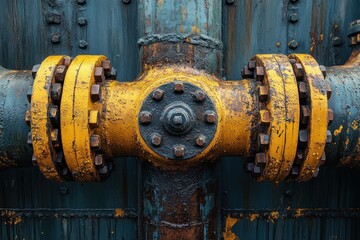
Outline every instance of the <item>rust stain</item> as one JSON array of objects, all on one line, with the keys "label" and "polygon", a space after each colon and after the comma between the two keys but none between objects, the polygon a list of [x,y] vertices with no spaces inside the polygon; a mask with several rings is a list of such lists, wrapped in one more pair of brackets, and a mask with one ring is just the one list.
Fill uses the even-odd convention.
[{"label": "rust stain", "polygon": [[125,213],[125,211],[123,209],[117,208],[115,210],[115,216],[116,218],[120,218],[124,217]]},{"label": "rust stain", "polygon": [[238,221],[238,219],[230,216],[229,215],[226,219],[225,232],[223,232],[223,236],[224,240],[235,240],[240,239],[232,232],[232,228]]},{"label": "rust stain", "polygon": [[277,211],[273,211],[275,212],[271,212],[269,216],[269,220],[273,223],[279,218],[279,212]]},{"label": "rust stain", "polygon": [[22,218],[19,216],[13,211],[10,211],[6,210],[2,212],[1,213],[1,217],[6,217],[6,219],[4,223],[5,223],[5,225],[7,224],[12,225],[16,225],[22,222]]},{"label": "rust stain", "polygon": [[196,34],[200,34],[201,30],[196,26],[193,25],[191,29],[191,32]]},{"label": "rust stain", "polygon": [[255,219],[259,218],[259,214],[257,213],[252,213],[254,214],[249,214],[249,220],[252,221],[257,220]]}]

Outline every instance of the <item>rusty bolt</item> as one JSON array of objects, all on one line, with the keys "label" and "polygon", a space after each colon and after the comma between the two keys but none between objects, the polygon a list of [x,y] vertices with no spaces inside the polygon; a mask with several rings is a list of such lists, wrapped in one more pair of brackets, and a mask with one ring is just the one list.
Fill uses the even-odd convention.
[{"label": "rusty bolt", "polygon": [[102,67],[103,67],[105,71],[110,71],[112,67],[111,61],[107,59],[108,60],[104,60],[102,63]]},{"label": "rusty bolt", "polygon": [[299,131],[299,144],[304,145],[308,142],[308,130],[303,130],[305,129]]},{"label": "rusty bolt", "polygon": [[176,80],[174,82],[174,92],[177,93],[182,93],[184,90],[184,86],[183,82]]},{"label": "rusty bolt", "polygon": [[271,120],[271,116],[269,111],[266,109],[262,110],[260,110],[260,120],[261,124],[265,125],[269,125]]},{"label": "rusty bolt", "polygon": [[152,133],[151,136],[151,141],[152,145],[156,146],[160,146],[162,140],[162,136],[160,134],[156,133]]},{"label": "rusty bolt", "polygon": [[195,101],[200,102],[204,101],[206,97],[206,95],[203,91],[199,90],[196,90],[196,91],[192,93],[193,97]]},{"label": "rusty bolt", "polygon": [[264,69],[265,68],[261,66],[257,66],[255,70],[255,77],[257,81],[263,81],[265,73]]},{"label": "rusty bolt", "polygon": [[295,158],[295,163],[299,165],[301,165],[305,157],[305,154],[303,150],[297,150],[297,152]]},{"label": "rusty bolt", "polygon": [[327,99],[330,99],[332,94],[332,92],[330,84],[327,82],[326,83],[326,89],[327,95]]},{"label": "rusty bolt", "polygon": [[289,16],[289,21],[293,23],[294,23],[298,21],[298,17],[299,17],[297,13],[291,13]]},{"label": "rusty bolt", "polygon": [[254,72],[252,70],[251,71],[247,65],[245,66],[244,66],[241,73],[243,78],[253,78],[254,74]]},{"label": "rusty bolt", "polygon": [[308,105],[301,105],[300,110],[300,118],[301,124],[305,125],[308,124],[310,116],[310,109]]},{"label": "rusty bolt", "polygon": [[334,114],[332,109],[328,108],[328,124],[329,126],[332,122],[334,118]]},{"label": "rusty bolt", "polygon": [[66,65],[64,66],[69,67],[73,59],[73,58],[67,56],[65,57],[64,58],[63,65]]},{"label": "rusty bolt", "polygon": [[106,78],[112,80],[116,80],[117,74],[117,70],[113,67],[109,70],[105,70],[105,74]]},{"label": "rusty bolt", "polygon": [[342,45],[342,39],[339,37],[337,36],[333,38],[332,41],[332,46],[333,46],[337,47]]},{"label": "rusty bolt", "polygon": [[300,175],[299,174],[299,170],[300,172],[299,166],[295,165],[293,165],[291,169],[290,175],[293,177]]},{"label": "rusty bolt", "polygon": [[87,41],[83,40],[80,40],[78,44],[78,46],[82,49],[83,49],[87,48],[88,44]]},{"label": "rusty bolt", "polygon": [[40,64],[37,64],[33,66],[32,71],[32,77],[35,78],[36,76],[36,74],[40,67]]},{"label": "rusty bolt", "polygon": [[267,102],[269,93],[267,86],[260,86],[258,91],[259,97],[259,101],[262,102],[262,103]]},{"label": "rusty bolt", "polygon": [[59,147],[60,145],[60,138],[59,131],[58,129],[55,129],[51,130],[50,134],[50,138],[54,147]]},{"label": "rusty bolt", "polygon": [[91,110],[89,113],[89,127],[92,128],[97,128],[99,125],[100,120],[100,116],[99,111],[95,110]]},{"label": "rusty bolt", "polygon": [[296,40],[292,40],[288,43],[288,47],[291,49],[296,49],[299,45],[299,44]]},{"label": "rusty bolt", "polygon": [[293,68],[295,75],[297,79],[298,80],[302,80],[302,79],[304,75],[304,70],[301,63],[295,63],[291,66],[293,66]]},{"label": "rusty bolt", "polygon": [[151,112],[147,111],[144,111],[140,112],[139,116],[139,120],[141,124],[150,124],[152,121],[152,116]]},{"label": "rusty bolt", "polygon": [[216,122],[217,118],[217,116],[215,112],[211,110],[207,110],[204,115],[205,115],[205,122],[208,123],[214,124]]},{"label": "rusty bolt", "polygon": [[31,114],[30,110],[27,110],[25,116],[25,121],[28,126],[30,126],[31,120]]},{"label": "rusty bolt", "polygon": [[55,44],[57,44],[61,42],[61,37],[60,33],[52,33],[51,36],[51,42]]},{"label": "rusty bolt", "polygon": [[264,133],[259,133],[258,138],[259,138],[259,142],[261,146],[266,146],[268,145],[270,140],[270,136],[268,134]]},{"label": "rusty bolt", "polygon": [[31,99],[33,90],[32,86],[29,86],[27,90],[27,97],[29,104],[31,101]]},{"label": "rusty bolt", "polygon": [[96,154],[94,158],[94,163],[95,167],[99,169],[99,168],[103,167],[105,162],[104,157],[102,154]]},{"label": "rusty bolt", "polygon": [[326,156],[325,151],[321,157],[320,162],[320,166],[324,164],[326,160]]},{"label": "rusty bolt", "polygon": [[250,70],[254,70],[256,66],[256,60],[254,59],[250,60],[248,63],[248,67]]},{"label": "rusty bolt", "polygon": [[257,153],[255,156],[255,163],[257,166],[261,166],[264,167],[266,163],[266,154],[264,153]]},{"label": "rusty bolt", "polygon": [[324,77],[325,79],[326,77],[326,67],[322,65],[319,65],[321,71]]},{"label": "rusty bolt", "polygon": [[165,93],[164,91],[158,88],[159,89],[155,89],[152,94],[152,98],[155,100],[159,100],[158,101],[162,100],[163,97]]},{"label": "rusty bolt", "polygon": [[95,80],[97,83],[101,83],[105,80],[104,69],[103,67],[95,67],[94,76],[95,76]]},{"label": "rusty bolt", "polygon": [[298,82],[298,90],[300,99],[306,99],[308,96],[308,92],[307,83],[303,81],[299,81],[301,82]]},{"label": "rusty bolt", "polygon": [[64,81],[66,72],[66,66],[64,65],[60,65],[58,66],[57,67],[55,73],[55,81],[61,83]]},{"label": "rusty bolt", "polygon": [[195,142],[196,146],[200,147],[204,147],[206,143],[206,137],[203,135],[201,134],[195,137]]},{"label": "rusty bolt", "polygon": [[331,143],[332,141],[332,134],[330,130],[327,130],[326,135],[326,143]]},{"label": "rusty bolt", "polygon": [[51,96],[52,100],[56,101],[60,101],[62,92],[62,85],[59,83],[55,83],[52,85],[51,92]]},{"label": "rusty bolt", "polygon": [[27,143],[30,145],[32,145],[32,133],[30,132],[28,132],[27,137]]},{"label": "rusty bolt", "polygon": [[253,176],[260,176],[261,174],[261,167],[256,165],[254,165],[253,170],[252,172]]},{"label": "rusty bolt", "polygon": [[87,19],[83,17],[79,17],[77,21],[78,25],[81,26],[86,26],[87,24]]},{"label": "rusty bolt", "polygon": [[101,148],[101,138],[100,136],[96,134],[92,134],[90,138],[90,145],[91,149],[96,150],[100,150]]},{"label": "rusty bolt", "polygon": [[57,105],[52,105],[49,110],[49,118],[51,122],[54,126],[57,126],[59,123],[60,118],[60,114],[59,109]]},{"label": "rusty bolt", "polygon": [[101,97],[101,86],[97,84],[93,84],[95,85],[92,85],[91,90],[91,100],[94,102],[100,101]]},{"label": "rusty bolt", "polygon": [[173,148],[173,150],[175,157],[180,158],[184,157],[185,153],[185,146],[183,145],[175,145]]},{"label": "rusty bolt", "polygon": [[32,156],[32,162],[33,166],[36,166],[34,167],[38,166],[37,161],[37,160],[34,154]]}]

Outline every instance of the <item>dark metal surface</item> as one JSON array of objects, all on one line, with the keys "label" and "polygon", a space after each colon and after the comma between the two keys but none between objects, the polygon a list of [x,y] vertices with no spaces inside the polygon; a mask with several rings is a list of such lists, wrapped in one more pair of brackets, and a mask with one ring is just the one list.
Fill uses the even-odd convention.
[{"label": "dark metal surface", "polygon": [[[151,149],[157,153],[168,158],[176,160],[184,160],[195,156],[202,152],[210,143],[214,136],[217,128],[217,123],[216,110],[212,101],[200,88],[188,83],[179,82],[175,79],[173,83],[163,85],[153,91],[144,101],[139,114],[139,120],[140,132],[143,138]],[[157,96],[154,100],[157,90],[164,93],[160,100]],[[209,122],[209,113],[213,114],[214,122]],[[199,142],[199,138],[203,138],[204,142],[203,144]]]}]

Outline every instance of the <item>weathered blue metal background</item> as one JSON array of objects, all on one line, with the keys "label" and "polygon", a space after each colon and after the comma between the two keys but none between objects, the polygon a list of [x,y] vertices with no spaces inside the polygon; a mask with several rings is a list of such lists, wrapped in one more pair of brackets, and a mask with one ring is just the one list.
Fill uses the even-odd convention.
[{"label": "weathered blue metal background", "polygon": [[[137,222],[138,192],[143,192],[138,188],[139,164],[135,158],[115,159],[116,169],[105,183],[53,183],[44,179],[38,169],[9,169],[0,174],[1,239],[137,239]],[[360,207],[360,195],[358,190],[359,176],[358,171],[330,166],[323,167],[317,179],[302,184],[288,183],[277,184],[269,183],[257,183],[244,172],[241,158],[223,158],[222,162],[221,199],[224,228],[227,216],[231,216],[237,220],[231,231],[242,239],[358,239],[360,224],[358,212],[351,209]],[[87,1],[43,0],[6,0],[0,2],[0,65],[10,69],[29,69],[50,54],[103,54],[111,59],[121,81],[130,81],[139,74],[137,19],[137,1],[125,4],[120,0]],[[360,18],[360,0],[306,0],[291,1],[235,0],[235,4],[223,4],[224,71],[226,79],[240,79],[242,66],[256,53],[287,53],[295,52],[312,53],[321,64],[330,65],[343,64],[350,55],[347,37],[348,24],[353,20]],[[292,47],[299,46],[294,49],[288,47],[290,41]],[[13,211],[3,210],[10,207]]]}]

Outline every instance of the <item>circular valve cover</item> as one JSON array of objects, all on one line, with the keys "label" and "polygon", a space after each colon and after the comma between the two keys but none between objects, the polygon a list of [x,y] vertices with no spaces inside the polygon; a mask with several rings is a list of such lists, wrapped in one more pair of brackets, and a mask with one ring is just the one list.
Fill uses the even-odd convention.
[{"label": "circular valve cover", "polygon": [[215,107],[211,100],[202,89],[194,85],[176,80],[174,82],[165,84],[156,89],[145,98],[138,117],[140,132],[142,137],[151,149],[160,155],[170,159],[183,160],[191,158],[202,152],[211,142],[216,132],[218,119]]}]

